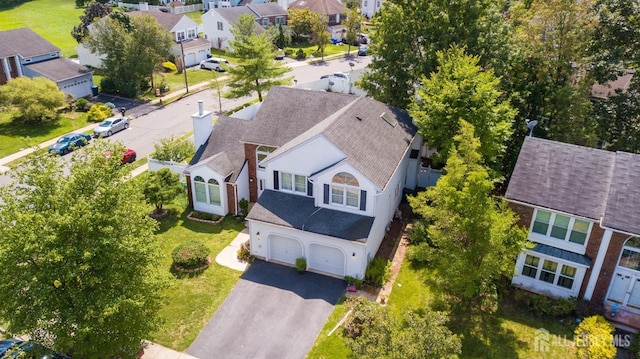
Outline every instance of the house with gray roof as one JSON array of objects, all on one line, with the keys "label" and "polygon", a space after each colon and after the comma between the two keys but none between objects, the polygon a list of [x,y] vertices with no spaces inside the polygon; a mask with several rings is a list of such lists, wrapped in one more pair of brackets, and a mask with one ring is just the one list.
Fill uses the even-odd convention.
[{"label": "house with gray roof", "polygon": [[64,92],[76,98],[91,95],[93,83],[92,71],[60,55],[61,50],[28,28],[21,28],[12,30],[0,31],[0,85],[6,84],[10,79],[23,76],[32,78],[37,77],[44,77],[53,81]]},{"label": "house with gray roof", "polygon": [[519,254],[512,283],[527,290],[555,297],[578,297],[602,305],[608,317],[621,327],[640,328],[640,155],[622,152],[613,152],[531,137],[527,137],[522,147],[505,196],[521,218],[521,223],[529,229],[529,238],[535,246]]},{"label": "house with gray roof", "polygon": [[255,33],[260,34],[264,32],[266,28],[281,24],[286,26],[287,20],[287,11],[276,3],[253,3],[243,6],[213,8],[201,16],[204,35],[211,43],[213,48],[232,50],[228,42],[233,41],[234,37],[231,31],[232,27],[239,23],[239,17],[243,15],[252,15],[255,19],[255,24],[254,29]]},{"label": "house with gray roof", "polygon": [[273,87],[263,102],[228,117],[221,117],[211,126],[211,113],[201,109],[193,117],[197,154],[184,172],[187,179],[190,203],[195,210],[222,215],[239,213],[238,202],[244,198],[253,204],[246,218],[249,227],[251,253],[256,257],[293,266],[297,257],[306,257],[309,270],[341,278],[346,275],[363,278],[368,263],[375,255],[401,200],[404,189],[415,190],[420,166],[419,152],[423,142],[407,112],[365,97],[347,94],[279,87]]},{"label": "house with gray roof", "polygon": [[[134,17],[148,15],[154,18],[160,26],[168,32],[174,41],[171,48],[171,53],[176,60],[176,64],[181,68],[183,63],[188,67],[197,65],[202,61],[207,59],[211,48],[210,42],[198,36],[198,24],[186,15],[170,13],[157,10],[149,10],[148,7],[141,7],[145,10],[128,12],[127,14]],[[79,60],[81,64],[98,68],[102,68],[102,62],[103,56],[92,52],[81,43],[76,48]],[[91,31],[91,24],[88,31]]]}]

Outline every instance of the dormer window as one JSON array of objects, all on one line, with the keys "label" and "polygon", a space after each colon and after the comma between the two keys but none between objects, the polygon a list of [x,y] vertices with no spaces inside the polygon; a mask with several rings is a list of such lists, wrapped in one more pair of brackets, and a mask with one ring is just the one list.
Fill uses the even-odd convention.
[{"label": "dormer window", "polygon": [[587,221],[548,211],[537,209],[534,218],[533,223],[531,228],[531,232],[544,236],[581,245],[584,245],[590,231],[591,223]]},{"label": "dormer window", "polygon": [[345,172],[342,172],[335,175],[332,180],[331,189],[331,204],[338,204],[358,208],[360,204],[360,197],[359,183],[353,175]]}]

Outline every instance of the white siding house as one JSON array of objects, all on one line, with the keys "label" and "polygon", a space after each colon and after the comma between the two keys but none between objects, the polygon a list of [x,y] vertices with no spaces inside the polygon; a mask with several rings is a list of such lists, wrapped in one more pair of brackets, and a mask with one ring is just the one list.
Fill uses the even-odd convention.
[{"label": "white siding house", "polygon": [[[252,255],[292,266],[298,257],[306,257],[309,270],[337,277],[348,275],[362,278],[369,262],[375,255],[399,205],[405,188],[414,189],[420,163],[415,153],[422,147],[422,140],[407,113],[368,98],[345,94],[274,87],[251,118],[220,117],[207,137],[195,135],[202,143],[190,167],[186,168],[191,202],[196,210],[219,214],[237,213],[236,203],[243,197],[255,203],[247,217]],[[205,132],[212,120],[205,119],[202,125],[194,125]]]}]

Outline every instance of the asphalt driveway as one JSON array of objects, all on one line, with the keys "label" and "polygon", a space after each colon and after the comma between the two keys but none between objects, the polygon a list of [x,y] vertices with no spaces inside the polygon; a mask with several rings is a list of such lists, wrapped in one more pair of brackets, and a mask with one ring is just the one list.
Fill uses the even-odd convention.
[{"label": "asphalt driveway", "polygon": [[186,351],[189,354],[201,359],[226,358],[269,358],[296,359],[305,357],[345,288],[345,281],[312,273],[298,274],[294,268],[256,260],[247,270],[214,316]]}]

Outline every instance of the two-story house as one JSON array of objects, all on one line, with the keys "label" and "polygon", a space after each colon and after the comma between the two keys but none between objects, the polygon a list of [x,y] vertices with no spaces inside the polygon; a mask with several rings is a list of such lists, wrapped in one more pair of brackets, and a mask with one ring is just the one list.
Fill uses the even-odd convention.
[{"label": "two-story house", "polygon": [[[192,19],[185,15],[152,10],[144,10],[145,8],[141,6],[142,11],[133,11],[126,13],[130,16],[150,15],[169,33],[174,41],[171,50],[171,54],[177,59],[176,63],[182,63],[182,56],[184,53],[184,62],[187,67],[194,66],[207,59],[211,48],[210,42],[198,36],[198,24]],[[87,48],[83,44],[79,44],[76,48],[79,60],[81,64],[98,68],[102,67],[102,56],[98,54],[94,54]],[[88,30],[91,31],[91,25]]]},{"label": "two-story house", "polygon": [[93,78],[93,72],[83,66],[61,56],[58,48],[28,28],[21,28],[12,30],[0,31],[0,85],[6,84],[10,79],[23,76],[32,78],[37,77],[45,77],[56,83],[59,89],[75,98],[87,96],[92,94]]},{"label": "two-story house", "polygon": [[342,40],[343,32],[347,28],[342,23],[346,18],[346,9],[342,1],[338,0],[297,0],[289,4],[289,9],[307,9],[312,12],[322,15],[327,18],[327,30],[333,39]]},{"label": "two-story house", "polygon": [[211,126],[211,113],[201,110],[193,116],[195,141],[199,149],[190,166],[185,170],[191,203],[196,210],[223,215],[238,212],[238,201],[244,198],[254,203],[247,217],[252,255],[263,259],[293,265],[297,257],[306,257],[309,270],[339,277],[347,275],[363,278],[367,265],[378,249],[401,200],[404,188],[415,189],[420,165],[419,157],[422,141],[408,113],[363,96],[279,87],[272,87],[264,102],[228,117],[221,117]]},{"label": "two-story house", "polygon": [[529,228],[529,238],[536,246],[519,254],[512,283],[527,290],[554,297],[578,297],[603,305],[610,319],[619,327],[640,327],[640,155],[621,152],[613,152],[535,138],[527,136],[522,147],[506,193],[506,198],[520,216],[522,224]]},{"label": "two-story house", "polygon": [[258,4],[249,4],[245,6],[214,8],[202,15],[202,24],[205,37],[211,42],[211,46],[215,48],[222,49],[233,50],[228,42],[233,41],[234,37],[231,31],[232,27],[238,24],[240,16],[245,15],[250,15],[255,18],[256,26],[254,26],[255,32],[259,34],[263,33],[269,26],[281,24],[286,26],[287,20],[287,11],[276,3],[260,3]]}]

